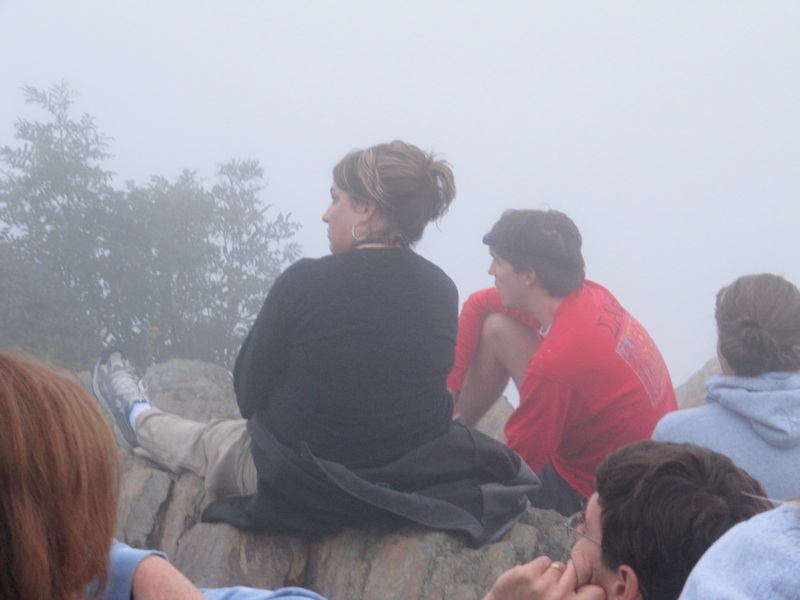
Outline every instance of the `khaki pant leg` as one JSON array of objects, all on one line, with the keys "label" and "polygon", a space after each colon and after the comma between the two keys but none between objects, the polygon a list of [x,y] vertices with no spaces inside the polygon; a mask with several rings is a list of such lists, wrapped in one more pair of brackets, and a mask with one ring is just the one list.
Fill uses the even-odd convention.
[{"label": "khaki pant leg", "polygon": [[205,479],[205,487],[218,496],[247,495],[256,493],[257,476],[250,449],[251,439],[246,428],[246,421],[241,419],[214,419],[206,423],[189,420],[154,408],[143,412],[137,418],[137,439],[140,445],[135,451],[175,473],[188,470]]}]

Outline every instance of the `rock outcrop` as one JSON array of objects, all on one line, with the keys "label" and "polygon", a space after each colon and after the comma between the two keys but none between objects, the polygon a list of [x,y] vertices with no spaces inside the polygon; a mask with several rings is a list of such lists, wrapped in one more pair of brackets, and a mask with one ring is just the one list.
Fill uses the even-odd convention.
[{"label": "rock outcrop", "polygon": [[[117,537],[135,547],[162,549],[195,584],[202,587],[242,585],[272,589],[290,584],[310,588],[332,600],[379,599],[473,600],[482,598],[502,571],[542,554],[565,559],[569,549],[562,517],[555,512],[532,509],[499,541],[479,549],[472,548],[460,537],[411,526],[392,530],[376,525],[362,529],[346,529],[337,534],[316,540],[276,533],[241,531],[227,525],[198,523],[202,508],[210,501],[201,479],[190,473],[172,474],[124,447],[119,448],[122,471]],[[154,404],[164,409],[199,421],[215,417],[239,417],[229,373],[222,368],[194,361],[175,360],[149,368],[145,378]],[[502,426],[512,408],[504,399],[486,417],[482,429],[502,440]]]},{"label": "rock outcrop", "polygon": [[675,389],[676,396],[679,408],[682,409],[699,406],[705,403],[705,388],[704,381],[710,377],[721,374],[721,369],[719,361],[717,357],[713,357],[707,361],[704,365],[685,382]]}]

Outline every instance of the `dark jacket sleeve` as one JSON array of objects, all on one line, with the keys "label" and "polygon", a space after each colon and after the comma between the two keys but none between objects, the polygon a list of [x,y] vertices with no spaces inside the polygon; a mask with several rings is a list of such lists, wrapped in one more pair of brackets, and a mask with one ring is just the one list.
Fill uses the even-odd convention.
[{"label": "dark jacket sleeve", "polygon": [[255,411],[266,406],[273,390],[280,384],[285,373],[287,350],[291,340],[291,298],[295,296],[296,286],[291,282],[296,281],[297,267],[304,261],[300,261],[290,267],[276,279],[268,294],[256,320],[241,348],[234,367],[234,388],[240,412],[245,419],[251,418]]}]

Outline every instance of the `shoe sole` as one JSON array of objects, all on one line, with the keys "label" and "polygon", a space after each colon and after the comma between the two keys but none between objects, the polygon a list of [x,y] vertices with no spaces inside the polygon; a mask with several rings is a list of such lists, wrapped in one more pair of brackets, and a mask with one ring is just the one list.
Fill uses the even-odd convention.
[{"label": "shoe sole", "polygon": [[96,363],[92,372],[92,391],[95,398],[105,412],[110,418],[113,433],[118,446],[133,451],[134,447],[126,438],[116,423],[116,418],[113,411],[108,405],[99,389],[97,382],[97,371],[100,364],[106,356],[107,351],[104,352]]}]

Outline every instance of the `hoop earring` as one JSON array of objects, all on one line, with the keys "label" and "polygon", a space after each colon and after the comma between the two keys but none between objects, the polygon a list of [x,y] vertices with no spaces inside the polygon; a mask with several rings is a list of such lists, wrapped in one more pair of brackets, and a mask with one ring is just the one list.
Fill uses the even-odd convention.
[{"label": "hoop earring", "polygon": [[362,241],[366,238],[357,236],[355,230],[356,226],[360,223],[356,222],[351,228],[351,234],[354,239],[358,242]]}]

